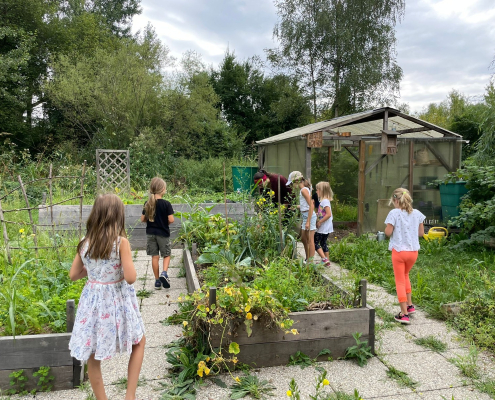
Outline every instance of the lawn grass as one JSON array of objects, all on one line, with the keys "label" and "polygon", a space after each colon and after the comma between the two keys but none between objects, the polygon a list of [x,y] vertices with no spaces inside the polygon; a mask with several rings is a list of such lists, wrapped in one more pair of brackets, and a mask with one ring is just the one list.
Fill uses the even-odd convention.
[{"label": "lawn grass", "polygon": [[[428,242],[420,238],[421,249],[417,261],[410,274],[413,291],[413,302],[433,316],[440,319],[448,318],[441,309],[442,304],[465,300],[467,305],[460,315],[451,321],[469,340],[473,340],[480,346],[495,351],[495,340],[492,333],[495,329],[495,314],[482,311],[490,308],[495,302],[493,295],[495,291],[495,253],[485,248],[480,248],[473,250],[461,250],[453,247],[454,243],[434,241]],[[388,250],[388,241],[380,242],[363,237],[350,236],[338,243],[330,245],[330,259],[345,268],[354,271],[362,277],[382,286],[391,294],[395,294],[395,284],[390,252]],[[480,310],[474,309],[480,306]]]}]

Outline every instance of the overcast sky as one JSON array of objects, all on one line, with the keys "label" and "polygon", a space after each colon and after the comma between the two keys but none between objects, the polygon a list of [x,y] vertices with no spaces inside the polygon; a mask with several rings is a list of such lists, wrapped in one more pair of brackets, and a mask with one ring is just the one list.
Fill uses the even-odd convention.
[{"label": "overcast sky", "polygon": [[[401,101],[409,104],[413,112],[419,111],[429,103],[442,101],[453,88],[473,97],[482,95],[492,73],[489,68],[495,54],[495,0],[406,0],[406,11],[404,20],[397,25],[398,61],[404,72],[401,88]],[[255,55],[264,56],[264,49],[275,47],[272,32],[277,19],[276,11],[272,0],[142,0],[142,14],[134,18],[133,30],[143,29],[150,21],[160,38],[169,48],[173,56],[180,59],[182,53],[188,50],[195,50],[202,55],[205,62],[216,65],[221,61],[228,46],[242,60]]]}]

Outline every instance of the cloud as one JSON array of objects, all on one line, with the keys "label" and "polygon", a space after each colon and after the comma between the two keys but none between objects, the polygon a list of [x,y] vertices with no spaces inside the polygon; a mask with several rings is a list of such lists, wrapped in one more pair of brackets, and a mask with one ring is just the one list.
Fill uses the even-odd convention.
[{"label": "cloud", "polygon": [[[404,77],[401,86],[401,102],[407,102],[413,111],[419,111],[429,103],[442,101],[453,88],[469,96],[482,95],[491,75],[489,66],[495,55],[495,24],[490,23],[495,17],[495,3],[491,0],[407,0],[405,19],[396,27],[398,61],[404,72]],[[170,49],[172,55],[178,58],[187,50],[194,50],[201,54],[206,63],[216,65],[220,63],[228,47],[242,60],[255,55],[264,57],[264,49],[275,47],[272,32],[277,20],[276,10],[272,0],[184,0],[178,1],[142,0],[143,14],[134,18],[134,30],[142,29],[149,21],[154,26],[159,37]]]}]

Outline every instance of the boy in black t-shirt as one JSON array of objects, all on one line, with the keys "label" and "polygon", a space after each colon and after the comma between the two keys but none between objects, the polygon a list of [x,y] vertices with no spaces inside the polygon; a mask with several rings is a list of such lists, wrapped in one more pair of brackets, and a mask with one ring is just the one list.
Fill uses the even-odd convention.
[{"label": "boy in black t-shirt", "polygon": [[[170,280],[168,276],[168,270],[170,262],[171,251],[170,240],[170,231],[169,224],[174,223],[174,212],[170,202],[162,198],[166,191],[166,183],[160,178],[153,178],[150,185],[149,199],[145,202],[142,213],[141,221],[147,223],[146,231],[147,237],[147,254],[152,257],[152,267],[155,278],[155,289],[161,289],[162,284],[164,288],[170,288]],[[159,263],[160,253],[163,258],[163,271],[159,276]]]}]

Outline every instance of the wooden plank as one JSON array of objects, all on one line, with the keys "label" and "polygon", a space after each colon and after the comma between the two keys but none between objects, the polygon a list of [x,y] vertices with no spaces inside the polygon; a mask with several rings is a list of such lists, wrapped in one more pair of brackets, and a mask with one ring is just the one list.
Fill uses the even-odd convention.
[{"label": "wooden plank", "polygon": [[59,334],[29,335],[21,336],[16,336],[15,340],[11,337],[0,337],[0,360],[2,360],[0,368],[8,367],[10,369],[37,368],[41,366],[65,366],[70,364],[71,368],[73,364],[68,347],[71,333],[61,333]]},{"label": "wooden plank", "polygon": [[437,151],[432,145],[427,142],[425,142],[425,144],[426,146],[442,165],[446,168],[448,172],[451,172],[455,170],[456,169],[452,167],[442,155],[442,154]]},{"label": "wooden plank", "polygon": [[367,175],[387,156],[386,154],[382,154],[382,155],[368,166],[365,171],[365,175]]},{"label": "wooden plank", "polygon": [[368,343],[371,347],[371,350],[372,354],[375,354],[375,309],[367,304],[367,307],[370,313],[369,316],[369,336]]},{"label": "wooden plank", "polygon": [[[65,390],[74,388],[73,381],[73,365],[68,366],[54,367],[50,368],[49,376],[55,377],[51,384],[53,385],[52,390]],[[33,373],[39,369],[37,368],[28,368],[24,370],[24,374],[28,379],[25,387],[28,391],[39,388],[36,384],[40,378],[36,377],[33,377]],[[9,374],[17,370],[0,370],[0,389],[5,391],[12,388],[10,385],[10,381]]]},{"label": "wooden plank", "polygon": [[348,147],[349,146],[344,146],[343,148],[352,155],[355,160],[359,162],[359,157],[354,154],[355,153],[351,151]]},{"label": "wooden plank", "polygon": [[[306,340],[315,340],[325,338],[334,338],[352,336],[353,333],[358,332],[368,335],[369,325],[369,311],[366,307],[349,309],[310,311],[290,313],[289,316],[294,322],[292,328],[297,329],[300,334],[294,335],[291,333],[286,334],[284,329],[272,326],[268,327],[270,321],[262,319],[254,322],[252,328],[252,335],[248,338],[246,330],[246,326],[242,323],[237,327],[233,336],[227,334],[223,341],[234,341],[240,344],[247,344],[281,342],[285,343]],[[210,339],[212,346],[217,347],[220,345],[222,330],[212,330]]]},{"label": "wooden plank", "polygon": [[[354,338],[352,337],[329,338],[313,340],[305,340],[292,342],[266,343],[261,343],[249,345],[240,345],[240,352],[237,356],[240,362],[256,367],[267,367],[285,365],[289,362],[290,356],[299,351],[307,355],[311,358],[315,358],[323,349],[329,349],[331,352],[330,356],[334,359],[345,356],[346,349],[356,344]],[[329,355],[319,357],[318,361],[323,361],[328,359]],[[363,335],[360,340],[364,341],[368,341],[369,337]]]},{"label": "wooden plank", "polygon": [[304,176],[305,178],[310,180],[311,178],[311,148],[307,147],[306,146],[305,157],[305,169]]},{"label": "wooden plank", "polygon": [[409,174],[408,185],[408,189],[412,196],[413,190],[413,181],[414,173],[413,175],[414,165],[414,143],[412,140],[409,144]]},{"label": "wooden plank", "polygon": [[365,189],[365,141],[361,140],[359,143],[359,161],[358,184],[358,237],[364,232],[364,211]]},{"label": "wooden plank", "polygon": [[427,122],[408,115],[400,112],[394,112],[393,114],[420,125],[421,125],[432,130],[443,134],[451,138],[457,138],[461,140],[462,136],[440,127]]},{"label": "wooden plank", "polygon": [[185,248],[183,252],[183,262],[186,273],[186,278],[188,293],[192,293],[201,287],[198,280],[193,261],[189,249]]}]

